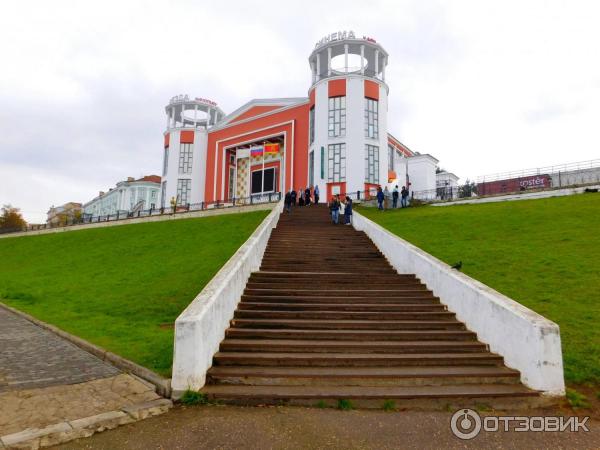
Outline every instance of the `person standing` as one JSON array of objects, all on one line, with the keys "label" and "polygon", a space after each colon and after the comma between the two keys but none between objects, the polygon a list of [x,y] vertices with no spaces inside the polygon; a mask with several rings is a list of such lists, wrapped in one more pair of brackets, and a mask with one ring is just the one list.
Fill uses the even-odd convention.
[{"label": "person standing", "polygon": [[352,203],[353,205],[352,199],[348,196],[346,196],[345,200],[344,217],[345,221],[345,225],[351,225],[352,223]]},{"label": "person standing", "polygon": [[389,209],[389,197],[390,197],[388,188],[387,185],[384,189],[384,208],[385,210]]},{"label": "person standing", "polygon": [[305,190],[304,195],[305,193],[305,204],[306,206],[310,206],[311,202],[311,194],[310,187],[307,187]]},{"label": "person standing", "polygon": [[285,209],[289,214],[291,212],[291,208],[292,198],[291,192],[288,191],[285,195],[284,199],[284,203]]},{"label": "person standing", "polygon": [[408,206],[407,202],[408,202],[409,191],[407,190],[405,186],[403,186],[401,192],[401,204],[402,208],[406,208]]},{"label": "person standing", "polygon": [[318,205],[319,199],[319,189],[318,185],[316,185],[313,192],[314,194],[314,201],[315,205]]},{"label": "person standing", "polygon": [[291,202],[292,206],[296,206],[297,196],[297,194],[295,190],[292,190],[291,193]]},{"label": "person standing", "polygon": [[331,201],[329,204],[329,208],[331,213],[332,219],[333,224],[338,224],[339,218],[339,214],[340,204],[339,200],[335,197],[332,197]]},{"label": "person standing", "polygon": [[304,195],[302,191],[300,189],[298,192],[298,205],[300,206],[304,206]]},{"label": "person standing", "polygon": [[397,207],[398,200],[399,196],[399,192],[397,184],[394,188],[392,195],[392,208],[396,209]]},{"label": "person standing", "polygon": [[378,209],[380,210],[384,210],[383,205],[384,198],[384,194],[381,188],[382,187],[378,187],[376,196],[378,204]]}]

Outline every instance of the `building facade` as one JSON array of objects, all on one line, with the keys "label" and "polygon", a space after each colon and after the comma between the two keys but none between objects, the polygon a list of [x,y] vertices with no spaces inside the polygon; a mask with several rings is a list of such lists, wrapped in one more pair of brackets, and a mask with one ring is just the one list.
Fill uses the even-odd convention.
[{"label": "building facade", "polygon": [[58,226],[62,226],[76,222],[82,217],[82,203],[69,202],[59,206],[52,206],[47,213],[47,219],[46,224],[52,227]]},{"label": "building facade", "polygon": [[417,155],[388,133],[388,87],[385,73],[389,56],[383,47],[369,36],[358,37],[353,31],[333,33],[320,40],[308,58],[312,78],[306,97],[254,99],[226,116],[213,101],[185,96],[174,97],[166,108],[167,126],[164,136],[163,177],[161,189],[161,204],[167,206],[174,197],[180,205],[203,202],[245,202],[250,198],[259,200],[270,193],[304,189],[310,186],[319,186],[322,195],[363,192],[380,186],[400,184],[416,189],[436,189],[435,171],[437,160],[429,155]]},{"label": "building facade", "polygon": [[161,182],[161,177],[156,175],[149,175],[136,180],[135,178],[131,177],[124,181],[118,182],[114,188],[110,188],[107,192],[100,191],[98,196],[83,205],[83,214],[87,217],[94,217],[137,212],[138,210],[157,209],[159,208]]}]

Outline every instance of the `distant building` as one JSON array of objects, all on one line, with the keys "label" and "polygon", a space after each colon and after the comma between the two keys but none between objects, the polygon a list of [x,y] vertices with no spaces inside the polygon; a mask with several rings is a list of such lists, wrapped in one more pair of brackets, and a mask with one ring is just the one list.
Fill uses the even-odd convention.
[{"label": "distant building", "polygon": [[61,206],[52,206],[47,213],[47,225],[54,227],[69,224],[79,220],[82,214],[82,203],[68,202]]},{"label": "distant building", "polygon": [[255,202],[269,197],[272,193],[303,190],[308,186],[319,186],[322,198],[329,199],[332,195],[375,190],[378,186],[407,185],[411,191],[435,192],[437,159],[430,155],[414,153],[389,133],[388,112],[388,86],[385,73],[389,54],[374,38],[354,34],[353,30],[330,34],[315,45],[308,59],[312,81],[305,97],[289,97],[254,99],[226,115],[213,100],[183,95],[173,97],[165,108],[166,118],[163,146],[163,170],[161,204],[168,208],[173,197],[179,205],[220,202],[243,202],[250,196]]},{"label": "distant building", "polygon": [[93,217],[111,215],[119,213],[124,214],[136,212],[140,210],[155,209],[159,207],[159,201],[161,177],[156,175],[149,175],[137,180],[130,176],[126,181],[118,182],[114,188],[110,188],[108,192],[101,191],[98,196],[83,205],[83,212],[86,217]]},{"label": "distant building", "polygon": [[459,177],[452,173],[444,171],[439,171],[441,172],[436,173],[436,189],[438,198],[445,200],[458,198],[458,183]]}]

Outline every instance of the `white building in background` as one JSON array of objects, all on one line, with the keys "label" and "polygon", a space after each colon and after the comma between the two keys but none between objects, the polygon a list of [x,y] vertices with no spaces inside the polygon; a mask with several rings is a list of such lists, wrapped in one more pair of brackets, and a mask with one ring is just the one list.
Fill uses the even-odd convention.
[{"label": "white building in background", "polygon": [[167,117],[166,130],[164,134],[164,148],[161,193],[159,207],[170,207],[170,198],[176,198],[178,205],[196,204],[204,201],[206,162],[207,132],[209,128],[215,125],[223,119],[225,114],[213,101],[197,97],[192,99],[187,95],[180,95],[172,98],[165,108]]},{"label": "white building in background", "polygon": [[157,209],[160,207],[159,200],[161,181],[161,177],[156,175],[149,175],[136,180],[131,176],[125,181],[118,182],[115,188],[110,188],[108,192],[100,191],[99,195],[90,201],[83,204],[83,212],[85,217],[92,217],[120,214],[134,213],[140,210]]},{"label": "white building in background", "polygon": [[424,191],[435,193],[437,158],[412,152],[388,132],[388,100],[389,88],[386,73],[389,55],[382,45],[370,36],[358,35],[351,31],[340,31],[328,35],[316,43],[308,59],[311,80],[306,97],[254,99],[227,115],[211,100],[180,95],[172,98],[166,108],[166,126],[163,149],[163,170],[160,205],[168,207],[173,197],[179,205],[235,201],[243,203],[249,197],[254,200],[279,192],[304,189],[308,186],[319,186],[322,198],[329,198],[334,194],[351,194],[375,190],[378,186],[406,185],[411,192]]},{"label": "white building in background", "polygon": [[458,183],[459,177],[453,173],[445,171],[440,172],[436,173],[436,184],[437,196],[443,199],[453,199],[458,198]]}]

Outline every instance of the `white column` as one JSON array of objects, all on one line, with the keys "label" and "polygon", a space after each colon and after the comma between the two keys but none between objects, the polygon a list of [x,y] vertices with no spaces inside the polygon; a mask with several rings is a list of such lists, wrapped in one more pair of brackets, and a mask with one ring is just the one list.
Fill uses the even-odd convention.
[{"label": "white column", "polygon": [[348,73],[348,44],[344,44],[345,60],[345,72]]},{"label": "white column", "polygon": [[315,65],[313,61],[310,62],[310,63],[312,78],[312,83],[313,85],[316,81],[316,70]]},{"label": "white column", "polygon": [[379,63],[378,59],[379,55],[379,51],[377,50],[375,50],[375,78],[376,78],[379,72]]},{"label": "white column", "polygon": [[331,55],[332,51],[330,46],[327,50],[328,50],[328,54],[327,71],[328,77],[331,76]]},{"label": "white column", "polygon": [[361,64],[361,75],[364,75],[364,45],[362,45],[360,46]]},{"label": "white column", "polygon": [[317,78],[317,82],[320,78],[321,73],[320,66],[320,53],[317,53],[316,56],[316,62]]},{"label": "white column", "polygon": [[387,64],[387,57],[385,57],[383,62],[382,75],[382,79],[385,83],[385,71]]},{"label": "white column", "polygon": [[194,128],[197,128],[197,118],[198,106],[199,105],[195,104],[194,113]]}]

